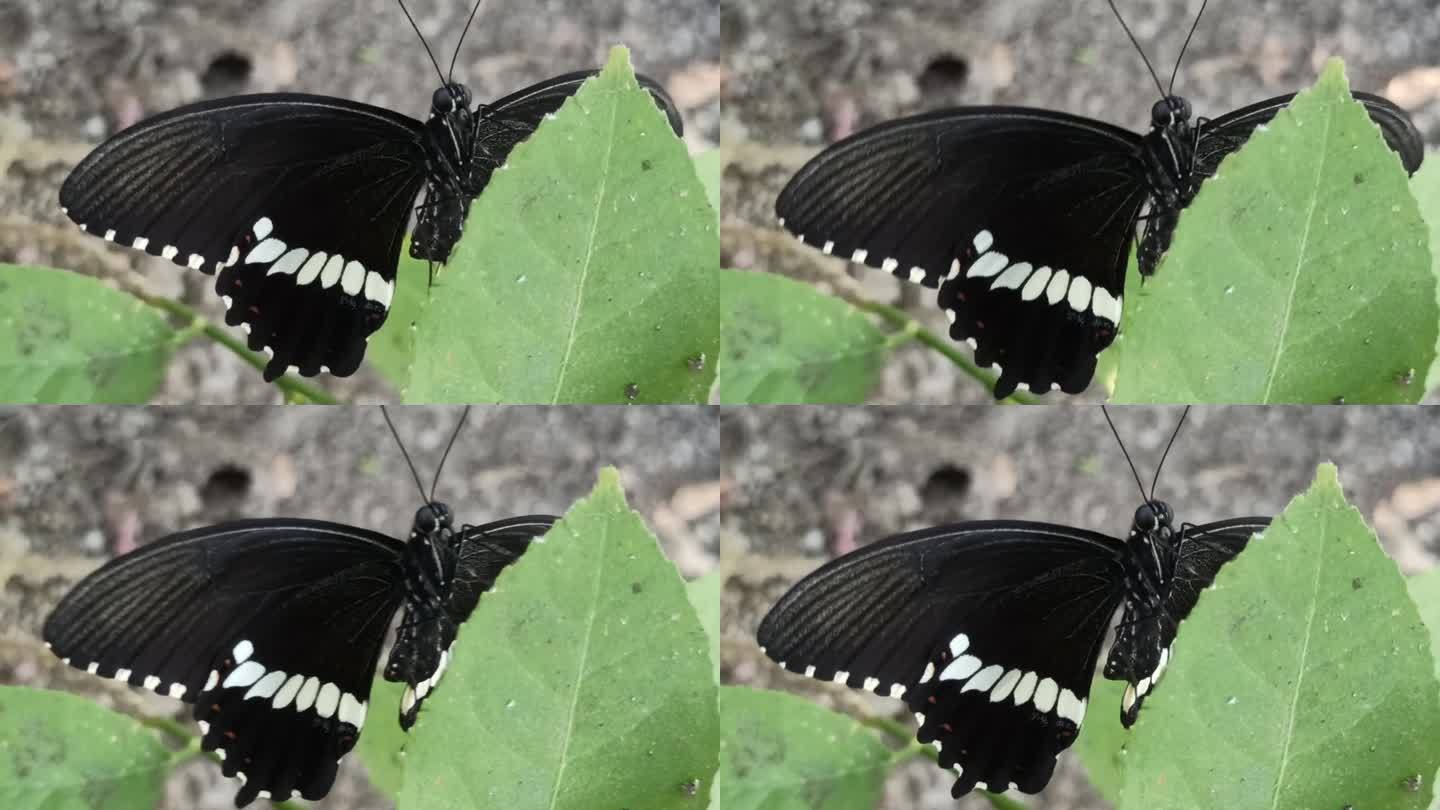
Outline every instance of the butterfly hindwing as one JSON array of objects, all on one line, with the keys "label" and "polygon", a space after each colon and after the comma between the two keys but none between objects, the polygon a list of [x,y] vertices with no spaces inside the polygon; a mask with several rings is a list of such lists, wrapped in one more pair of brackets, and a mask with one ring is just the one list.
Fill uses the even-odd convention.
[{"label": "butterfly hindwing", "polygon": [[410,211],[426,173],[421,123],[384,109],[342,99],[299,94],[259,94],[199,102],[150,118],[114,136],[90,153],[65,180],[59,198],[69,217],[90,233],[208,273],[218,273],[216,288],[227,304],[226,322],[247,329],[250,347],[272,355],[264,376],[272,380],[293,365],[307,377],[323,370],[346,376],[358,367],[368,336],[382,325],[391,302],[400,247]]},{"label": "butterfly hindwing", "polygon": [[[435,689],[449,664],[453,645],[459,626],[467,620],[476,607],[482,594],[492,589],[501,571],[520,558],[532,542],[537,542],[559,518],[543,515],[531,515],[460,528],[452,548],[441,548],[442,564],[450,571],[447,595],[442,611],[433,614],[425,605],[408,606],[384,672],[386,680],[406,683],[407,687],[402,697],[399,722],[405,730],[413,726],[425,699]],[[413,538],[411,542],[431,542],[423,538]]]},{"label": "butterfly hindwing", "polygon": [[940,288],[938,302],[951,320],[951,338],[973,344],[977,364],[1000,366],[996,395],[1004,397],[1022,384],[1035,391],[1081,391],[1092,377],[1096,355],[1113,340],[1120,318],[1125,266],[1136,218],[1147,195],[1139,135],[1098,122],[1057,112],[1015,107],[973,107],[924,114],[881,124],[827,148],[797,173],[781,194],[775,206],[785,228],[823,252],[882,269],[925,286]]},{"label": "butterfly hindwing", "polygon": [[1134,724],[1146,697],[1154,691],[1175,653],[1174,644],[1180,625],[1198,603],[1202,591],[1210,586],[1219,570],[1245,548],[1252,536],[1269,526],[1270,517],[1244,517],[1184,528],[1175,541],[1174,556],[1174,574],[1160,612],[1142,617],[1137,607],[1127,604],[1104,668],[1104,677],[1128,683],[1122,699],[1121,721],[1126,728]]},{"label": "butterfly hindwing", "polygon": [[1037,792],[1049,779],[1057,754],[1073,742],[1083,718],[1091,676],[1110,619],[1123,597],[1122,544],[1103,535],[1047,524],[1010,521],[986,521],[934,528],[897,536],[833,561],[802,580],[776,604],[761,624],[758,638],[767,655],[790,670],[904,699],[920,721],[919,740],[938,745],[941,766],[957,769],[956,796],[979,786]]},{"label": "butterfly hindwing", "polygon": [[221,752],[224,773],[246,781],[236,798],[241,806],[261,795],[286,798],[293,789],[309,799],[325,795],[334,779],[337,760],[353,746],[363,726],[370,685],[388,625],[404,594],[399,562],[403,546],[393,539],[360,529],[322,521],[266,519],[231,522],[180,533],[114,559],[75,585],[46,621],[42,635],[49,647],[70,665],[190,702],[203,731],[203,749]]}]

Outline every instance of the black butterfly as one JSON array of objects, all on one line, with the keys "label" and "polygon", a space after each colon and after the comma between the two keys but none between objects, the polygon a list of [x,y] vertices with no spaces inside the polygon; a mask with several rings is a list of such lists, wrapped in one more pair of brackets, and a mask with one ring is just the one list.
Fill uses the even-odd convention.
[{"label": "black butterfly", "polygon": [[191,703],[203,734],[202,749],[219,753],[224,775],[240,778],[237,807],[260,798],[323,798],[334,783],[339,760],[354,747],[364,724],[373,676],[391,619],[402,606],[405,610],[383,677],[406,684],[398,722],[408,730],[448,665],[457,631],[501,572],[543,536],[559,518],[540,514],[454,528],[450,507],[426,497],[406,543],[365,529],[323,521],[279,518],[228,522],[175,534],[113,559],[75,585],[49,616],[42,631],[46,646],[71,666]]},{"label": "black butterfly", "polygon": [[[430,117],[425,123],[392,111],[344,99],[293,93],[236,96],[188,105],[138,123],[97,146],[67,177],[59,196],[66,214],[87,232],[217,276],[216,289],[227,307],[226,322],[246,330],[250,348],[270,355],[263,377],[269,382],[285,373],[350,375],[359,367],[369,336],[382,326],[392,300],[401,244],[419,190],[426,188],[410,250],[411,257],[444,263],[459,238],[468,209],[516,144],[525,139],[596,70],[560,75],[472,110],[469,89],[442,76],[443,85],[433,94]],[[638,76],[680,134],[680,115],[659,82]]]},{"label": "black butterfly", "polygon": [[1270,517],[1249,517],[1175,528],[1171,507],[1149,495],[1136,512],[1126,541],[1081,529],[1026,521],[969,522],[905,533],[875,543],[827,563],[792,587],[761,621],[757,640],[766,654],[788,670],[905,700],[919,722],[918,740],[937,746],[940,766],[956,770],[955,798],[973,790],[1038,792],[1050,781],[1058,754],[1076,740],[1086,709],[1095,664],[1115,610],[1123,605],[1122,619],[1104,670],[1105,678],[1127,681],[1120,720],[1128,728],[1172,659],[1175,634],[1219,569],[1270,523]]},{"label": "black butterfly", "polygon": [[[1019,107],[981,106],[938,111],[890,121],[853,135],[821,151],[788,182],[775,204],[780,223],[804,243],[938,290],[938,303],[951,321],[950,337],[971,345],[977,365],[997,368],[996,398],[1004,398],[1020,388],[1039,393],[1084,391],[1095,371],[1097,355],[1113,341],[1120,323],[1126,266],[1139,221],[1145,222],[1137,253],[1141,273],[1151,275],[1170,242],[1179,215],[1222,162],[1294,97],[1290,93],[1211,119],[1192,119],[1189,102],[1161,88],[1162,99],[1153,106],[1151,131],[1143,136],[1105,123],[1059,112]],[[1381,97],[1355,92],[1409,173],[1418,169],[1424,154],[1421,137],[1403,110]]]}]

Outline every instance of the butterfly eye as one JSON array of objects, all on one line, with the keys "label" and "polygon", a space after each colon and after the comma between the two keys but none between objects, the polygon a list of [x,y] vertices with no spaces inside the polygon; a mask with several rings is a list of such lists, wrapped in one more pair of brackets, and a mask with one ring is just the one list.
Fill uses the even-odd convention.
[{"label": "butterfly eye", "polygon": [[1157,519],[1156,510],[1148,503],[1137,508],[1134,518],[1134,525],[1137,530],[1144,532],[1152,531],[1157,525]]},{"label": "butterfly eye", "polygon": [[432,112],[436,114],[444,114],[448,113],[454,109],[455,103],[455,98],[450,87],[442,86],[436,90],[432,96]]}]

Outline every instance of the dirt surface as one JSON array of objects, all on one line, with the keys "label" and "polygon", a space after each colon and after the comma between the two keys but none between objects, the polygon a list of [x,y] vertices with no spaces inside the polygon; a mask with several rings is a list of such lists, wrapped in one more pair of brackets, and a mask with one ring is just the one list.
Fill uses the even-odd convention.
[{"label": "dirt surface", "polygon": [[[931,293],[874,269],[852,267],[804,247],[774,226],[773,201],[789,176],[822,147],[844,135],[897,116],[963,104],[1014,104],[1063,110],[1138,130],[1146,125],[1158,91],[1110,10],[1101,0],[1059,4],[1050,0],[924,0],[894,4],[839,0],[776,3],[765,0],[726,0],[722,10],[722,45],[727,72],[722,98],[722,134],[727,160],[723,189],[722,261],[726,266],[770,270],[832,289],[853,288],[872,299],[899,304],[938,335],[949,329]],[[1310,86],[1327,58],[1342,57],[1353,88],[1383,93],[1409,111],[1431,147],[1440,142],[1440,3],[1435,0],[1263,0],[1210,3],[1189,47],[1175,85],[1200,115],[1212,117],[1253,102]],[[872,402],[983,402],[989,393],[938,354],[914,343],[895,353]],[[1120,0],[1116,2],[1162,78],[1167,79],[1200,3]]]},{"label": "dirt surface", "polygon": [[[210,409],[43,407],[0,409],[0,628],[0,683],[71,690],[123,711],[190,720],[180,703],[67,668],[41,647],[38,635],[45,616],[71,584],[113,555],[174,531],[241,517],[286,516],[333,520],[405,537],[421,498],[377,408],[316,408],[236,408]],[[700,407],[511,407],[475,408],[446,465],[436,496],[451,505],[459,522],[477,523],[519,514],[562,512],[592,489],[600,466],[617,465],[630,502],[660,538],[664,550],[686,577],[695,577],[713,568],[718,553],[719,461],[715,412]],[[427,486],[460,409],[402,407],[391,412]],[[237,785],[207,761],[185,765],[168,783],[166,808],[229,808]],[[391,805],[369,788],[357,756],[343,761],[336,789],[314,807],[379,809]]]},{"label": "dirt surface", "polygon": [[[753,635],[763,614],[793,582],[829,558],[895,532],[972,519],[1032,519],[1083,527],[1123,537],[1141,500],[1134,481],[1098,407],[1063,409],[961,407],[947,409],[873,406],[852,408],[780,407],[723,410],[721,443],[726,489],[722,527],[722,569],[726,577],[722,606],[722,681],[803,693],[830,707],[858,714],[891,716],[914,728],[901,702],[784,673],[760,654]],[[1318,462],[1334,461],[1349,500],[1358,508],[1402,570],[1411,574],[1435,565],[1440,542],[1440,412],[1424,407],[1270,408],[1237,407],[1193,409],[1160,477],[1157,496],[1173,505],[1178,520],[1201,523],[1236,516],[1276,514],[1312,481]],[[973,797],[957,804],[948,797],[953,777],[928,762],[917,762],[891,776],[881,810],[980,810],[989,804]],[[1123,438],[1147,486],[1180,408],[1111,408]],[[1052,785],[1026,806],[1051,810],[1079,810],[1106,806],[1087,784],[1076,757],[1065,753]],[[1117,722],[1113,717],[1094,717],[1089,723]]]},{"label": "dirt surface", "polygon": [[[111,279],[137,279],[150,292],[179,298],[221,323],[224,311],[213,291],[213,278],[81,234],[60,212],[56,194],[69,169],[103,138],[144,117],[199,99],[249,92],[303,91],[351,98],[424,118],[439,78],[395,0],[166,0],[0,0],[0,261],[58,267]],[[682,108],[689,142],[695,150],[718,143],[719,97],[719,0],[598,0],[594,2],[487,0],[468,35],[454,72],[479,100],[493,99],[558,73],[602,64],[612,43],[629,45],[637,69],[661,80]],[[207,341],[194,341],[177,355],[158,400],[257,403],[278,401],[278,393],[237,357]],[[408,6],[442,65],[447,66],[472,0],[411,0]],[[375,372],[364,369],[351,378],[320,377],[322,384],[342,397],[395,397]]]}]

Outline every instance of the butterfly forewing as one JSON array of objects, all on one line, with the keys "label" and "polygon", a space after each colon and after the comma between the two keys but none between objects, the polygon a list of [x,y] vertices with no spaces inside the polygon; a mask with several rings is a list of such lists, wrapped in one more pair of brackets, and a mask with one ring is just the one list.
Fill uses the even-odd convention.
[{"label": "butterfly forewing", "polygon": [[448,569],[446,598],[441,606],[414,604],[407,606],[396,641],[383,675],[388,680],[408,684],[401,701],[400,722],[402,728],[409,729],[414,723],[426,698],[436,688],[451,660],[453,644],[459,628],[474,611],[483,593],[492,589],[501,571],[521,557],[532,542],[543,536],[559,518],[553,516],[534,515],[508,519],[477,526],[466,526],[441,545],[442,564]]},{"label": "butterfly forewing", "polygon": [[69,217],[88,232],[217,276],[216,289],[227,305],[226,321],[248,330],[250,347],[272,356],[264,374],[272,380],[293,366],[306,376],[326,371],[345,376],[358,368],[368,336],[384,322],[392,297],[399,251],[411,207],[426,174],[420,122],[383,109],[341,99],[297,94],[265,94],[228,98],[189,105],[138,123],[99,146],[69,175],[59,197]]},{"label": "butterfly forewing", "polygon": [[1074,741],[1084,714],[1092,672],[1111,617],[1123,598],[1122,544],[1103,535],[1041,523],[994,521],[935,528],[898,536],[831,562],[803,580],[781,599],[761,624],[758,640],[768,655],[793,671],[903,698],[920,720],[919,740],[938,744],[941,766],[957,768],[956,796],[981,785],[1001,791],[1013,784],[1025,792],[1036,792],[1051,778],[1057,754]]},{"label": "butterfly forewing", "polygon": [[1125,264],[1136,219],[1147,195],[1138,135],[1105,124],[1057,112],[1011,107],[975,107],[924,114],[883,124],[828,147],[793,178],[777,200],[777,212],[787,229],[823,252],[876,267],[940,291],[938,301],[952,322],[951,338],[972,343],[978,365],[999,365],[996,396],[1006,396],[1021,385],[1043,393],[1055,386],[1071,393],[1083,390],[1093,373],[1096,355],[1113,340],[1120,318]]},{"label": "butterfly forewing", "polygon": [[70,665],[190,702],[203,731],[203,749],[222,753],[224,774],[245,779],[236,801],[242,805],[259,796],[320,798],[331,788],[338,759],[352,748],[364,723],[370,685],[388,625],[404,594],[399,569],[402,544],[382,535],[333,523],[289,519],[237,521],[180,533],[113,560],[74,586],[48,618],[42,635],[53,651]]},{"label": "butterfly forewing", "polygon": [[1211,585],[1219,569],[1244,550],[1252,536],[1268,527],[1271,519],[1264,517],[1244,517],[1186,528],[1176,538],[1167,556],[1174,560],[1174,573],[1160,611],[1152,613],[1132,604],[1127,604],[1104,668],[1104,677],[1128,683],[1122,699],[1121,721],[1127,727],[1134,725],[1146,697],[1154,691],[1175,653],[1174,644],[1180,624],[1196,606],[1203,590]]}]

